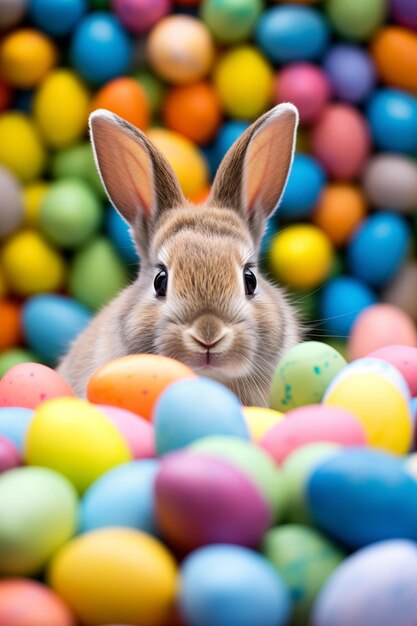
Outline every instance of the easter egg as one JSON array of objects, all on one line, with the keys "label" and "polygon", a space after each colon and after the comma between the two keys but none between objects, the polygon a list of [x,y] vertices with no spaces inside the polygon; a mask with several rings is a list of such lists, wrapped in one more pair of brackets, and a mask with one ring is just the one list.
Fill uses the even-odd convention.
[{"label": "easter egg", "polygon": [[85,142],[58,151],[51,155],[51,173],[54,178],[71,177],[84,180],[90,185],[98,197],[108,199],[100,179],[95,165],[94,158],[90,143]]},{"label": "easter egg", "polygon": [[88,532],[100,528],[116,526],[134,528],[153,535],[157,534],[156,522],[154,512],[154,488],[155,478],[158,468],[158,463],[153,460],[131,462],[112,469],[93,483],[85,493],[81,502],[80,517],[80,526],[81,532]]},{"label": "easter egg", "polygon": [[127,33],[117,18],[109,12],[103,11],[97,11],[86,16],[79,22],[73,34],[70,47],[71,62],[79,75],[93,85],[100,85],[112,79],[129,72],[132,61],[132,43]]},{"label": "easter egg", "polygon": [[152,30],[147,40],[147,54],[151,67],[160,77],[175,84],[186,84],[194,82],[206,76],[212,67],[214,56],[214,47],[211,35],[207,27],[196,18],[186,15],[171,15],[159,21]]},{"label": "easter egg", "polygon": [[363,358],[358,358],[347,365],[330,384],[326,392],[326,396],[332,392],[333,388],[337,386],[344,380],[353,374],[363,373],[376,375],[393,385],[396,389],[404,398],[408,403],[410,400],[410,391],[405,379],[399,370],[389,362],[369,356]]},{"label": "easter egg", "polygon": [[332,442],[315,442],[298,447],[287,456],[282,466],[283,475],[287,489],[288,496],[287,509],[287,520],[292,523],[313,525],[309,504],[307,497],[307,484],[313,469],[325,459],[336,453],[341,448],[340,444]]},{"label": "easter egg", "polygon": [[377,300],[376,295],[361,281],[349,276],[338,276],[328,281],[323,287],[321,291],[319,316],[322,321],[322,327],[332,335],[343,337],[348,336],[355,321],[361,311],[374,304]]},{"label": "easter egg", "polygon": [[150,109],[147,95],[144,89],[137,81],[132,78],[126,77],[119,77],[108,82],[97,92],[90,105],[90,110],[102,108],[113,112],[132,124],[143,130],[149,125]]},{"label": "easter egg", "polygon": [[0,407],[16,407],[35,408],[41,403],[47,400],[64,396],[74,396],[73,391],[63,378],[52,369],[44,365],[37,363],[23,363],[13,367],[4,375],[0,381]]},{"label": "easter egg", "polygon": [[0,317],[1,321],[0,332],[0,351],[12,347],[16,344],[19,344],[22,338],[21,319],[21,306],[11,301],[4,301],[0,300]]},{"label": "easter egg", "polygon": [[139,261],[138,253],[135,244],[131,235],[131,231],[130,226],[117,210],[110,204],[106,216],[106,229],[108,236],[112,242],[120,256],[130,265],[137,265]]},{"label": "easter egg", "polygon": [[100,409],[118,430],[129,446],[133,459],[152,458],[156,456],[153,426],[148,421],[136,414],[121,408],[104,405],[98,405]]},{"label": "easter egg", "polygon": [[386,361],[395,367],[402,374],[408,385],[412,396],[417,396],[417,348],[405,345],[394,345],[385,346],[372,351],[367,356]]},{"label": "easter egg", "polygon": [[27,430],[33,417],[33,411],[29,409],[16,407],[0,407],[0,435],[12,443],[20,453],[23,451]]},{"label": "easter egg", "polygon": [[85,624],[123,623],[140,624],[144,626],[163,626],[166,622],[176,594],[177,575],[175,561],[167,549],[157,540],[139,531],[125,528],[110,528],[93,531],[73,540],[55,555],[49,569],[49,581],[52,588],[72,609],[78,618]]},{"label": "easter egg", "polygon": [[273,90],[273,76],[272,67],[254,46],[238,46],[225,53],[216,65],[213,78],[215,86],[219,94],[222,105],[226,113],[232,117],[245,120],[255,118],[271,105]]},{"label": "easter egg", "polygon": [[49,187],[49,183],[42,181],[35,181],[25,186],[23,191],[24,211],[25,217],[24,222],[25,226],[32,227],[37,227],[39,223],[39,216],[41,203]]},{"label": "easter egg", "polygon": [[202,5],[201,10],[201,17],[208,26],[218,42],[226,44],[233,44],[249,38],[258,19],[262,11],[263,7],[261,0],[240,0],[231,3],[226,0],[205,0]]},{"label": "easter egg", "polygon": [[5,30],[14,26],[20,22],[24,16],[26,11],[27,5],[27,0],[13,0],[12,4],[9,0],[0,0],[0,29]]},{"label": "easter egg", "polygon": [[341,35],[345,37],[362,41],[368,39],[384,22],[387,10],[386,2],[383,0],[370,0],[366,3],[361,2],[361,0],[328,0],[327,5],[327,14],[334,29]]},{"label": "easter egg", "polygon": [[339,98],[344,101],[356,104],[363,102],[371,93],[374,88],[376,81],[376,72],[373,61],[369,54],[362,48],[355,45],[342,43],[332,46],[324,60],[324,68],[326,73],[330,80],[332,92]]},{"label": "easter egg", "polygon": [[322,589],[314,608],[312,619],[313,626],[348,626],[352,624],[366,624],[370,626],[389,626],[394,623],[398,626],[411,626],[413,617],[417,608],[416,598],[410,583],[417,569],[417,551],[414,542],[399,539],[382,542],[362,549],[347,558],[331,576]]},{"label": "easter egg", "polygon": [[315,529],[300,525],[287,524],[268,531],[265,536],[262,543],[262,550],[267,559],[274,565],[283,578],[289,589],[293,604],[292,625],[299,626],[308,622],[309,616],[315,600],[321,589],[333,572],[342,562],[345,557],[344,552],[335,544]]},{"label": "easter egg", "polygon": [[194,372],[185,365],[171,358],[159,355],[131,355],[113,360],[98,369],[89,380],[87,390],[88,399],[93,403],[106,404],[126,409],[138,414],[146,419],[151,420],[156,401],[164,390],[172,383],[187,378],[196,378]]},{"label": "easter egg", "polygon": [[203,547],[188,557],[181,566],[181,587],[179,601],[180,613],[190,626],[251,626],[255,623],[259,626],[284,626],[289,623],[291,609],[288,591],[280,573],[276,571],[266,558],[256,552],[237,546],[223,546]]},{"label": "easter egg", "polygon": [[320,164],[313,158],[307,155],[301,154],[296,154],[294,158],[291,170],[282,199],[279,205],[279,215],[285,219],[293,219],[305,218],[311,213],[319,199],[325,185],[326,179],[326,175]]},{"label": "easter egg", "polygon": [[390,86],[396,87],[417,93],[417,34],[411,30],[397,26],[389,25],[379,31],[372,43],[371,51],[379,75],[382,81]]},{"label": "easter egg", "polygon": [[239,137],[248,127],[248,122],[239,120],[231,120],[224,123],[217,134],[213,143],[213,161],[211,165],[215,171],[228,150]]},{"label": "easter egg", "polygon": [[97,231],[101,223],[102,214],[99,200],[87,183],[80,179],[69,177],[53,182],[50,186],[42,202],[39,216],[40,228],[49,241],[62,248],[74,248],[79,247],[88,242]]},{"label": "easter egg", "polygon": [[7,241],[0,252],[0,262],[9,287],[19,296],[29,296],[41,292],[54,291],[62,286],[64,278],[64,265],[62,257],[35,231],[27,230],[22,230]]},{"label": "easter egg", "polygon": [[296,61],[313,60],[319,59],[327,47],[329,34],[327,23],[321,14],[311,7],[285,5],[285,6],[268,8],[261,16],[256,27],[256,41],[263,52],[275,63],[287,63]]},{"label": "easter egg", "polygon": [[362,312],[358,317],[352,329],[349,341],[349,355],[350,359],[357,359],[362,357],[379,348],[396,344],[417,347],[417,330],[413,321],[407,314],[397,307],[385,303],[381,303],[373,306]]},{"label": "easter egg", "polygon": [[49,38],[39,31],[33,29],[25,28],[11,33],[5,36],[0,46],[0,67],[2,74],[6,81],[12,85],[21,89],[27,89],[35,86],[41,82],[56,63],[56,52],[53,44]]},{"label": "easter egg", "polygon": [[271,272],[276,279],[291,287],[302,289],[314,288],[326,279],[330,272],[333,254],[331,242],[321,230],[309,224],[295,224],[281,231],[272,239],[269,251],[269,265]]},{"label": "easter egg", "polygon": [[2,576],[17,576],[38,574],[58,548],[70,539],[77,529],[77,498],[73,486],[62,476],[48,469],[37,467],[26,467],[12,470],[0,476],[0,497],[2,504],[0,512],[0,572]]},{"label": "easter egg", "polygon": [[397,152],[414,153],[417,149],[417,98],[400,90],[392,89],[379,89],[371,98],[367,107],[367,115],[375,145],[382,150]]},{"label": "easter egg", "polygon": [[145,91],[147,96],[149,106],[152,114],[158,114],[162,107],[166,93],[166,85],[156,76],[150,70],[143,69],[138,72],[134,72],[133,77],[138,81]]},{"label": "easter egg", "polygon": [[0,233],[0,238],[7,236],[17,230],[23,221],[24,213],[22,190],[18,181],[13,174],[4,167],[0,167],[0,212],[1,216]]},{"label": "easter egg", "polygon": [[267,451],[275,460],[278,464],[282,464],[289,455],[302,446],[315,442],[329,442],[338,443],[345,446],[359,446],[367,444],[367,434],[363,426],[353,413],[345,409],[340,409],[317,404],[300,407],[289,412],[285,419],[268,431],[258,444]]},{"label": "easter egg", "polygon": [[147,31],[170,11],[172,0],[112,0],[112,7],[116,14],[120,20],[128,30],[135,34],[140,34]]},{"label": "easter egg", "polygon": [[312,216],[313,222],[325,232],[331,240],[334,245],[339,247],[345,245],[350,238],[352,234],[365,217],[367,206],[366,200],[360,188],[354,185],[343,183],[331,183],[324,188],[321,194]]},{"label": "easter egg", "polygon": [[1,435],[0,436],[0,475],[4,472],[8,471],[22,464],[21,456],[16,446],[8,439]]},{"label": "easter egg", "polygon": [[245,439],[249,439],[247,427],[243,417],[240,401],[230,390],[216,381],[206,378],[199,377],[188,380],[180,380],[161,393],[153,409],[153,420],[155,428],[155,438],[157,454],[161,455],[180,449],[201,438],[216,435],[225,435]]},{"label": "easter egg", "polygon": [[25,302],[22,315],[22,322],[26,341],[30,348],[44,360],[49,363],[54,363],[67,352],[71,343],[87,325],[91,318],[91,313],[78,302],[67,297],[54,294],[33,296]]},{"label": "easter egg", "polygon": [[307,486],[307,492],[313,518],[317,526],[326,532],[343,545],[351,549],[357,549],[374,542],[395,538],[401,538],[415,540],[417,508],[416,500],[417,482],[406,472],[400,459],[381,451],[366,449],[353,449],[342,451],[326,459],[314,469]]},{"label": "easter egg", "polygon": [[323,343],[311,341],[298,344],[287,351],[278,364],[271,383],[270,400],[271,408],[284,412],[297,407],[320,402],[326,389],[331,381],[346,364],[344,358],[334,349]]},{"label": "easter egg", "polygon": [[330,98],[331,87],[328,79],[325,73],[313,63],[293,63],[282,69],[277,76],[275,86],[276,102],[291,102],[298,108],[301,123],[314,123],[320,116]]},{"label": "easter egg", "polygon": [[70,269],[69,284],[70,295],[78,300],[86,307],[95,310],[101,308],[113,298],[127,285],[128,279],[126,267],[110,243],[106,238],[99,236],[89,242],[74,255]]},{"label": "easter egg", "polygon": [[37,358],[34,354],[27,350],[22,348],[12,348],[1,352],[0,357],[0,378],[12,367],[19,364],[27,362],[37,362]]},{"label": "easter egg", "polygon": [[29,6],[29,15],[34,24],[43,31],[53,36],[62,36],[70,33],[86,10],[87,6],[86,0],[31,0]]},{"label": "easter egg", "polygon": [[390,7],[391,11],[391,15],[396,22],[402,25],[412,29],[417,29],[417,13],[415,3],[411,0],[391,0]]},{"label": "easter egg", "polygon": [[127,444],[120,433],[100,411],[97,407],[77,398],[58,398],[45,403],[37,409],[27,432],[25,448],[25,456],[27,464],[48,467],[57,471],[68,478],[81,493],[87,489],[91,483],[111,468],[131,460],[131,454]]},{"label": "easter egg", "polygon": [[413,214],[417,201],[417,166],[414,161],[407,157],[395,154],[383,154],[375,154],[368,162],[364,171],[363,180],[363,186],[366,194],[372,204],[378,208],[390,208],[393,210],[408,214]]},{"label": "easter egg", "polygon": [[46,157],[44,149],[42,145],[36,128],[30,119],[18,111],[5,113],[0,116],[0,164],[6,167],[20,180],[25,183],[30,181],[40,176],[45,167]]},{"label": "easter egg", "polygon": [[261,407],[243,407],[243,413],[249,432],[251,439],[256,444],[266,432],[273,426],[284,418],[284,414],[278,411],[272,409]]},{"label": "easter egg", "polygon": [[405,312],[417,323],[417,295],[413,289],[413,285],[417,283],[417,263],[411,260],[404,264],[384,290],[382,297],[383,301],[387,302],[400,308]]},{"label": "easter egg", "polygon": [[215,543],[229,543],[255,547],[268,528],[272,525],[273,517],[271,508],[257,485],[240,470],[229,462],[206,454],[187,451],[182,451],[168,454],[162,459],[155,485],[156,511],[157,521],[163,535],[169,543],[182,553],[190,551],[204,545]]},{"label": "easter egg", "polygon": [[193,142],[180,134],[171,130],[159,128],[154,128],[147,133],[149,138],[168,160],[172,166],[181,186],[182,190],[186,197],[191,198],[201,191],[208,183],[208,170],[206,161],[202,153]]},{"label": "easter egg", "polygon": [[370,151],[370,139],[368,127],[362,114],[349,104],[336,103],[328,106],[317,123],[312,130],[311,143],[313,154],[325,168],[331,177],[342,180],[351,180],[360,174]]},{"label": "easter egg", "polygon": [[70,610],[60,598],[45,585],[35,580],[25,579],[9,578],[0,581],[0,622],[12,626],[76,626],[75,618]]}]

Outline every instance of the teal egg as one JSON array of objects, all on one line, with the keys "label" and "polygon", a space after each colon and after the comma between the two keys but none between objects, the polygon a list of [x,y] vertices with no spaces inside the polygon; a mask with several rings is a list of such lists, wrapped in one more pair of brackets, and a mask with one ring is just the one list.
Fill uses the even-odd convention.
[{"label": "teal egg", "polygon": [[235,0],[231,3],[230,0],[206,0],[202,3],[201,10],[201,16],[213,34],[216,40],[222,43],[236,43],[248,39],[263,9],[263,4],[262,0]]}]

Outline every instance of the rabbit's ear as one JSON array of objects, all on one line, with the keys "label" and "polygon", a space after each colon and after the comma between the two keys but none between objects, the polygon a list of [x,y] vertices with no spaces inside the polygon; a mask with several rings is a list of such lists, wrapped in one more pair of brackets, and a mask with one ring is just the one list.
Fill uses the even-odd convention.
[{"label": "rabbit's ear", "polygon": [[116,115],[106,110],[100,109],[92,113],[89,118],[90,134],[97,167],[103,184],[111,202],[135,230],[139,238],[146,237],[150,226],[164,210],[177,206],[185,201],[174,171],[168,161],[140,130]]},{"label": "rabbit's ear", "polygon": [[293,159],[298,119],[298,112],[295,106],[289,103],[283,103],[270,110],[249,127],[233,145],[225,156],[216,175],[209,200],[209,204],[237,210],[242,213],[250,225],[254,237],[257,241],[262,234],[266,219],[275,211],[284,191]]}]

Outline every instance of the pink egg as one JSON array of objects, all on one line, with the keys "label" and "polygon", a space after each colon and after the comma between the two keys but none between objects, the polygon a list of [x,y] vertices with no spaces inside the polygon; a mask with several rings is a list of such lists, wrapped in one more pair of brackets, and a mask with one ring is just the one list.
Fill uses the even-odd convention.
[{"label": "pink egg", "polygon": [[101,409],[116,427],[125,439],[135,459],[154,458],[156,455],[155,450],[154,433],[154,429],[151,423],[143,418],[127,410],[116,407],[101,405],[97,405]]},{"label": "pink egg", "polygon": [[285,419],[279,422],[266,433],[258,444],[269,453],[281,465],[293,451],[300,447],[311,443],[324,442],[332,442],[347,446],[351,445],[356,446],[366,445],[367,441],[365,430],[355,416],[347,410],[335,407],[331,407],[317,404],[300,407],[288,412]]},{"label": "pink egg", "polygon": [[397,368],[401,372],[409,387],[412,396],[417,396],[417,348],[404,345],[389,345],[375,350],[366,356],[381,359],[388,362]]},{"label": "pink egg", "polygon": [[348,354],[349,360],[353,360],[361,358],[368,355],[375,356],[373,353],[376,349],[394,345],[404,345],[412,347],[417,347],[417,330],[415,325],[411,318],[401,309],[390,304],[376,304],[364,310],[358,317],[354,323],[348,343]]},{"label": "pink egg", "polygon": [[18,450],[14,444],[8,439],[0,434],[0,474],[13,468],[21,465],[22,461],[20,454]]},{"label": "pink egg", "polygon": [[351,105],[343,104],[333,104],[328,106],[313,129],[311,136],[311,145],[314,154],[320,161],[332,177],[342,180],[351,180],[360,175],[370,152],[370,133],[364,116]]},{"label": "pink egg", "polygon": [[283,69],[277,76],[275,82],[275,96],[277,102],[292,102],[297,106],[300,116],[301,123],[314,123],[322,113],[330,97],[331,93],[330,81],[325,73],[316,65],[309,63],[294,63]]},{"label": "pink egg", "polygon": [[112,7],[120,20],[132,33],[137,34],[143,33],[147,31],[171,10],[172,0],[112,0]]},{"label": "pink egg", "polygon": [[13,367],[4,375],[0,381],[0,407],[14,407],[35,408],[40,404],[48,399],[65,396],[73,396],[75,395],[68,383],[56,372],[52,369],[44,365],[37,363],[22,363]]}]

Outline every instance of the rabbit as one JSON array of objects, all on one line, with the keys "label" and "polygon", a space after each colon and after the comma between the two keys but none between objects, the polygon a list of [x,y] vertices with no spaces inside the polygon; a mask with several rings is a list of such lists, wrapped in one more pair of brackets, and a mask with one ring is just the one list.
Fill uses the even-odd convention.
[{"label": "rabbit", "polygon": [[202,205],[193,205],[184,198],[174,171],[166,159],[141,131],[111,112],[99,109],[91,114],[89,120],[90,134],[95,160],[102,182],[110,200],[130,226],[141,260],[138,278],[101,310],[71,346],[57,369],[79,396],[84,398],[88,380],[95,370],[112,359],[135,353],[155,353],[174,358],[186,364],[198,374],[220,381],[236,394],[243,405],[267,406],[273,372],[282,354],[300,340],[300,325],[296,314],[282,289],[268,282],[258,269],[258,254],[267,219],[272,215],[285,189],[293,158],[298,117],[297,109],[291,103],[282,103],[262,115],[241,135],[228,151],[218,169],[208,198]]}]

